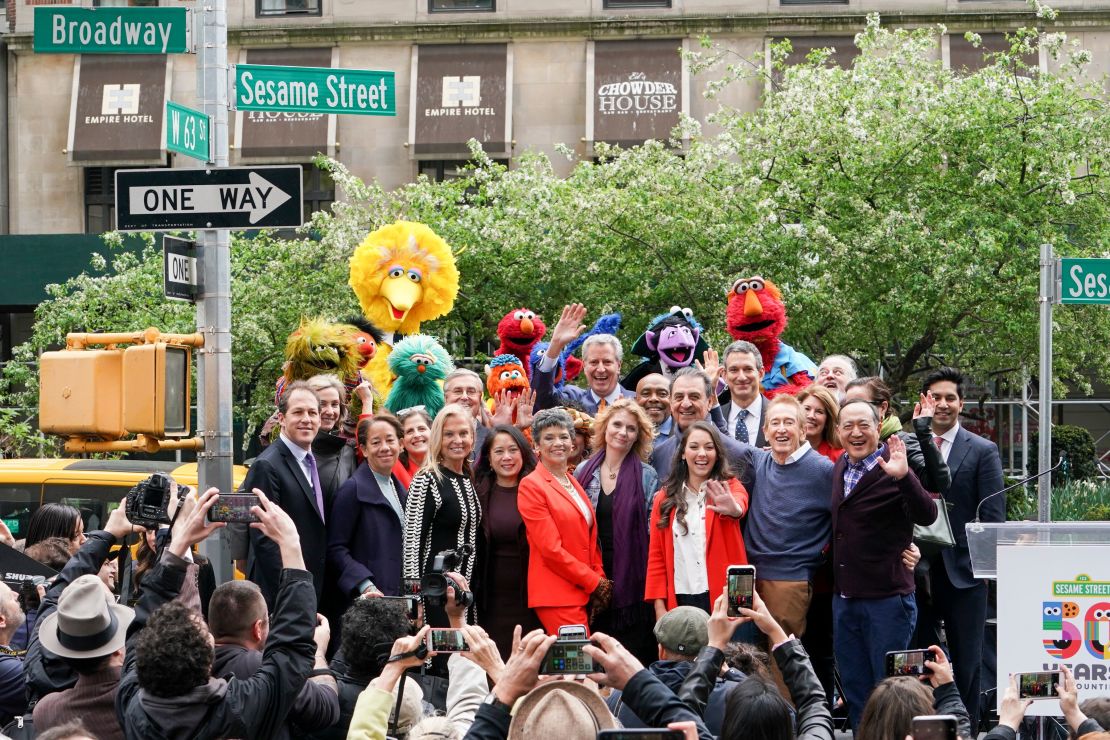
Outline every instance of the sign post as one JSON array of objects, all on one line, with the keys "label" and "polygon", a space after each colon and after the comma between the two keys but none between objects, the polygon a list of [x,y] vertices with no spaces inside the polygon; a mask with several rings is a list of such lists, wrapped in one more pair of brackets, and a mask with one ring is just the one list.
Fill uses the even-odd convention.
[{"label": "sign post", "polygon": [[197,280],[195,250],[196,242],[167,235],[163,237],[163,246],[164,268],[163,273],[165,298],[173,300],[195,301],[197,290]]},{"label": "sign post", "polygon": [[350,114],[396,116],[396,92],[393,72],[345,69],[240,64],[235,66],[235,109],[245,111],[298,112],[325,114]]},{"label": "sign post", "polygon": [[185,155],[206,163],[212,162],[211,117],[171,101],[166,102],[166,149]]},{"label": "sign post", "polygon": [[[1040,255],[1040,357],[1039,382],[1039,428],[1038,471],[1048,471],[1051,467],[1052,407],[1052,309],[1056,296],[1056,262],[1051,244],[1041,244]],[[1051,489],[1052,474],[1049,472],[1039,478],[1038,485],[1038,522],[1051,522]]]},{"label": "sign post", "polygon": [[97,8],[62,6],[62,7],[34,7],[33,51],[38,53],[109,54],[167,54],[186,53],[190,51],[190,39],[187,9],[182,7],[103,7]]}]

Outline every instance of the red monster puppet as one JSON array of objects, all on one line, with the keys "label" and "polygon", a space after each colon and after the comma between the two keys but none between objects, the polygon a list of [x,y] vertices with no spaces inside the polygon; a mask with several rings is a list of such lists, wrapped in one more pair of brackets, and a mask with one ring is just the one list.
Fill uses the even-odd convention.
[{"label": "red monster puppet", "polygon": [[546,326],[535,312],[523,307],[509,312],[500,321],[497,328],[497,333],[502,342],[494,355],[514,355],[518,359],[518,364],[522,367],[526,382],[530,377],[531,366],[530,359],[531,350],[543,337],[546,332]]},{"label": "red monster puppet", "polygon": [[737,278],[728,293],[727,322],[728,331],[734,339],[749,341],[759,348],[764,369],[761,385],[765,395],[769,397],[783,393],[794,394],[814,380],[817,368],[810,358],[780,340],[787,323],[787,315],[780,291],[772,282],[759,276]]}]

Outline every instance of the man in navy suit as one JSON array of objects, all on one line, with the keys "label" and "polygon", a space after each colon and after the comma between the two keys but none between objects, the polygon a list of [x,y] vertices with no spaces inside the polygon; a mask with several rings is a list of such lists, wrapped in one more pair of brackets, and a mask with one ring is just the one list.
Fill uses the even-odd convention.
[{"label": "man in navy suit", "polygon": [[932,628],[937,620],[944,619],[947,642],[954,668],[956,684],[975,728],[979,718],[980,679],[988,589],[986,581],[974,579],[964,525],[978,516],[982,522],[1002,522],[1006,519],[1005,496],[992,496],[1004,487],[1003,472],[998,449],[994,443],[964,429],[958,421],[963,405],[963,375],[952,367],[942,367],[930,373],[923,381],[922,392],[932,397],[936,404],[932,422],[934,439],[951,473],[951,484],[944,493],[957,546],[927,556],[932,598],[929,606],[922,610],[922,621]]},{"label": "man in navy suit", "polygon": [[584,389],[567,384],[560,391],[554,388],[555,361],[568,343],[575,340],[586,328],[582,322],[587,314],[583,304],[572,304],[564,307],[560,320],[553,330],[549,345],[538,365],[532,371],[531,384],[537,395],[535,411],[568,404],[581,407],[588,414],[596,416],[599,410],[623,397],[634,398],[636,393],[625,389],[619,384],[623,351],[620,341],[612,334],[599,334],[588,337],[582,345],[583,370],[588,387]]},{"label": "man in navy suit", "polygon": [[[240,489],[248,492],[257,488],[283,509],[297,525],[305,567],[312,574],[318,604],[323,590],[327,545],[325,517],[329,502],[325,502],[311,445],[320,427],[319,398],[305,381],[294,381],[286,386],[278,404],[278,419],[281,430],[280,436],[255,459]],[[233,530],[231,543],[232,555],[237,561],[247,558],[246,571],[248,578],[259,586],[268,606],[272,608],[278,589],[282,568],[278,546],[258,530],[238,527]]]},{"label": "man in navy suit", "polygon": [[721,396],[721,412],[724,418],[726,434],[739,442],[763,448],[768,444],[763,429],[763,421],[768,401],[760,392],[760,381],[764,373],[762,358],[758,348],[750,342],[739,340],[727,346],[723,358],[724,380],[727,386],[728,397]]}]

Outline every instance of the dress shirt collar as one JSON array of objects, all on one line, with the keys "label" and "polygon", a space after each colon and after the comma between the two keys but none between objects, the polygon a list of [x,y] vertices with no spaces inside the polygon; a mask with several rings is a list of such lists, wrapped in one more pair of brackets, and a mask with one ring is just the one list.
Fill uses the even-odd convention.
[{"label": "dress shirt collar", "polygon": [[309,450],[303,449],[292,441],[282,432],[279,436],[281,439],[292,453],[299,464],[304,465],[305,457],[309,454]]},{"label": "dress shirt collar", "polygon": [[789,465],[794,463],[801,459],[811,448],[809,441],[803,441],[800,447],[788,456],[784,464],[785,465]]}]

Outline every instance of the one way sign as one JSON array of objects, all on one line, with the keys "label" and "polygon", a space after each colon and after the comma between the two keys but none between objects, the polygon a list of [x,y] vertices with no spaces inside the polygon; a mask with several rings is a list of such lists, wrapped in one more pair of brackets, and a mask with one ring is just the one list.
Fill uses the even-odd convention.
[{"label": "one way sign", "polygon": [[168,168],[116,171],[116,226],[118,231],[146,231],[188,229],[249,229],[299,227],[303,222],[302,166],[254,166],[233,168],[183,169]]}]

